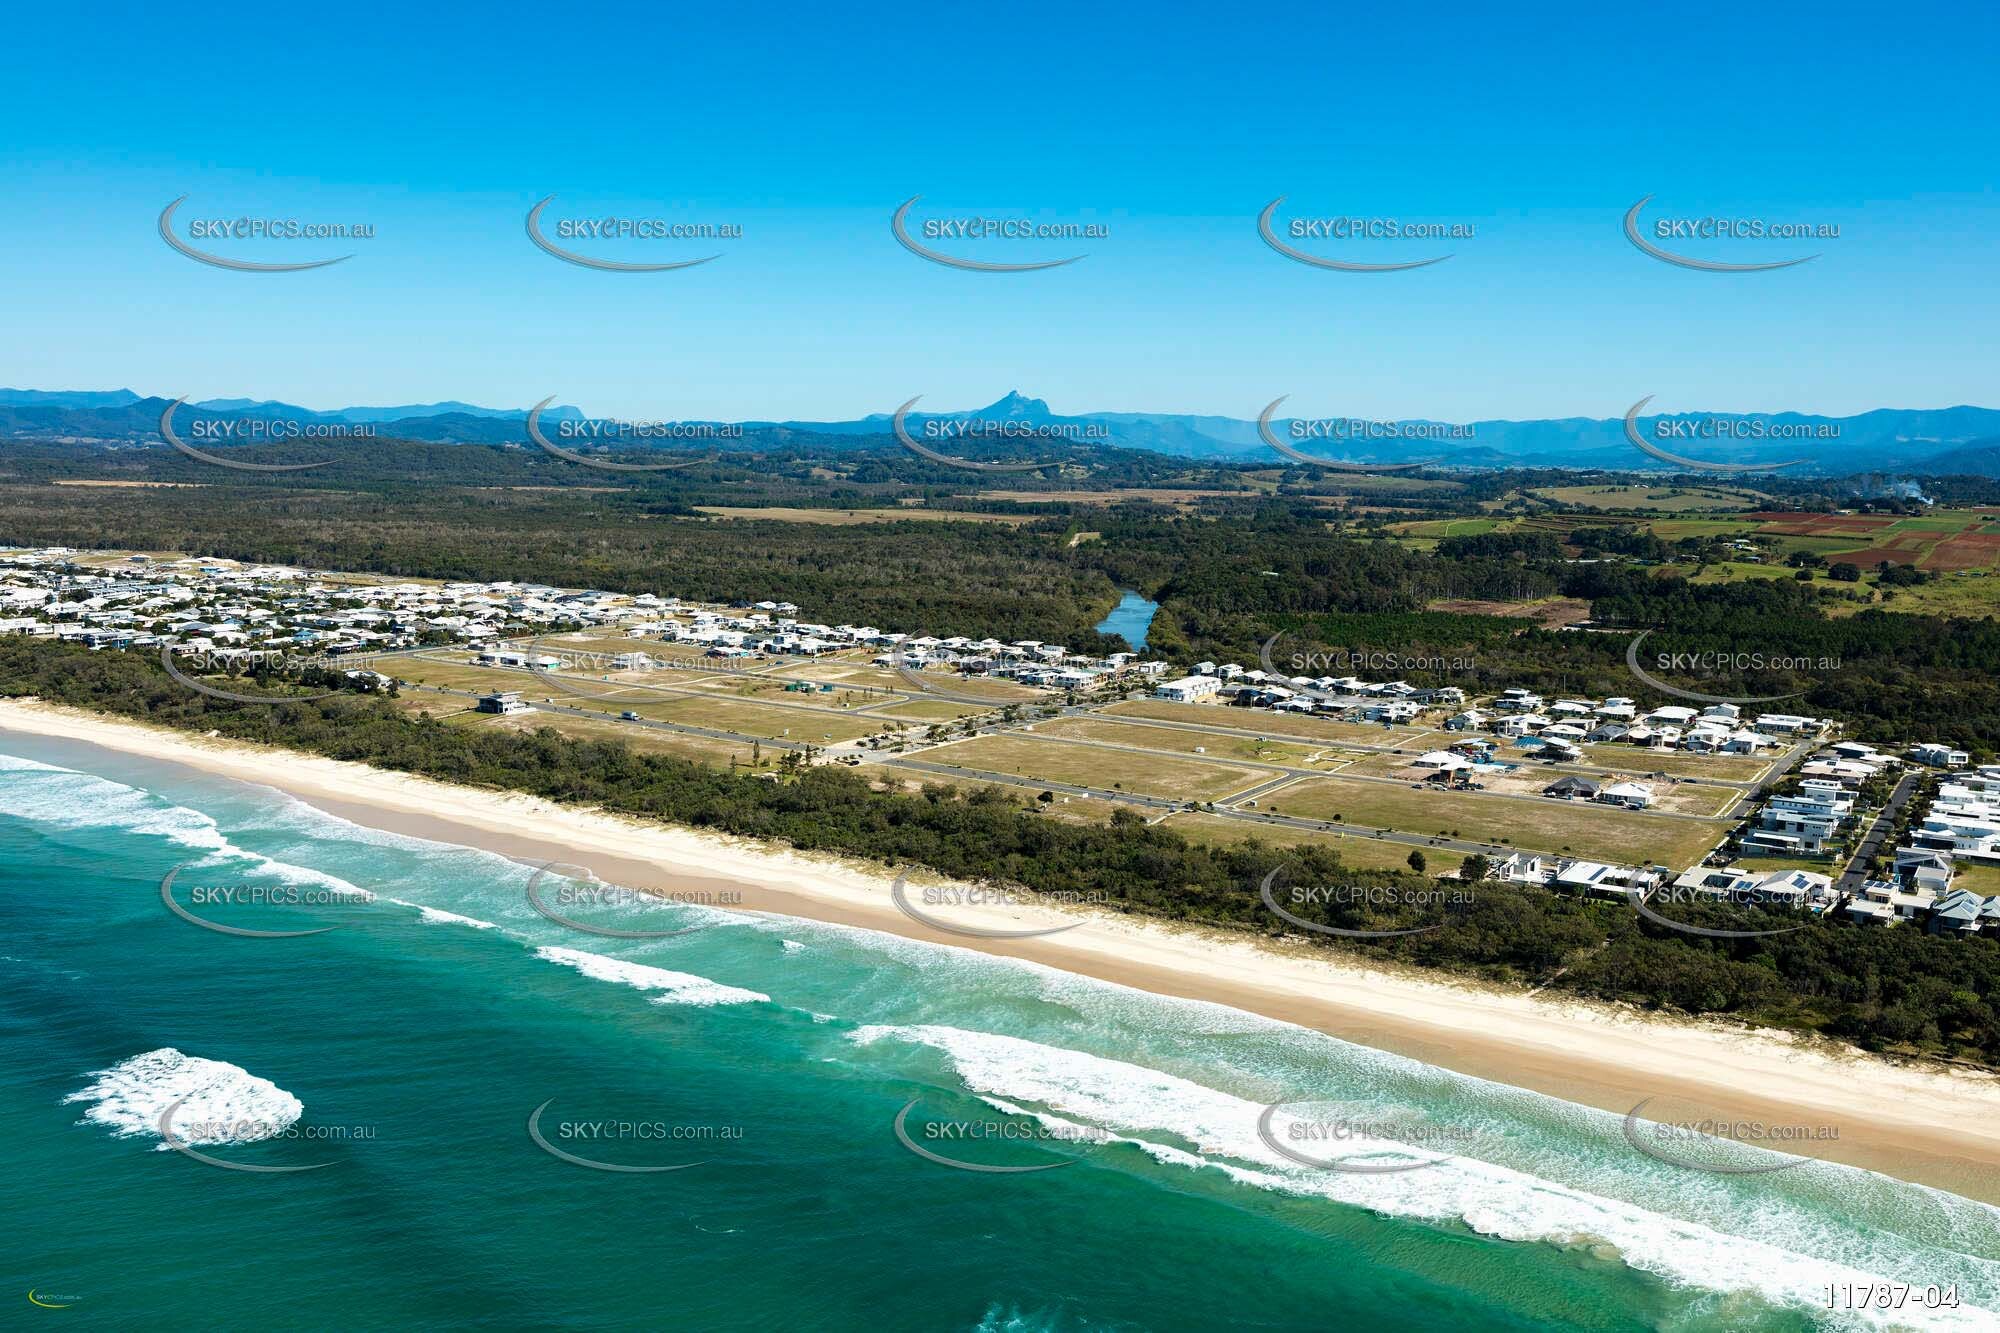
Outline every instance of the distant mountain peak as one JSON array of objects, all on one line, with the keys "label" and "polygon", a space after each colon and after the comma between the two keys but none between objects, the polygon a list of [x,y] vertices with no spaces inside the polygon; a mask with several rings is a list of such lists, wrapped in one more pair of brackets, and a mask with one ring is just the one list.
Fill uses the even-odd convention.
[{"label": "distant mountain peak", "polygon": [[1000,399],[979,412],[979,416],[986,418],[1045,420],[1051,415],[1046,401],[1037,398],[1028,397],[1016,390],[1010,390]]}]

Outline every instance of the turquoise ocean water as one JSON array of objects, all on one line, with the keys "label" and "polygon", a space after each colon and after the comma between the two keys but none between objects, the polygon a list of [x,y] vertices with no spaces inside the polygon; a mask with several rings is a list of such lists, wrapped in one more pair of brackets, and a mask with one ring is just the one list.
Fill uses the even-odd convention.
[{"label": "turquoise ocean water", "polygon": [[[2000,1213],[1957,1197],[1822,1162],[1755,1176],[1694,1171],[1635,1152],[1615,1116],[1448,1072],[1221,1007],[1163,999],[1035,967],[838,927],[677,905],[584,903],[568,914],[599,929],[687,930],[667,938],[625,939],[558,925],[528,905],[529,868],[489,854],[355,827],[273,791],[63,742],[0,736],[0,1087],[8,1327],[897,1329],[1769,1329],[1871,1325],[1884,1317],[1824,1310],[1828,1283],[1956,1284],[1962,1309],[1902,1312],[1906,1327],[2000,1327]],[[1267,1104],[1360,1123],[1429,1126],[1459,1135],[1433,1166],[1372,1174],[1324,1170],[1272,1149],[1255,1127]],[[238,930],[335,929],[288,939],[217,934],[168,911],[158,886],[176,865],[175,902]],[[1382,1161],[1419,1161],[1417,1150],[1371,1145]]]}]

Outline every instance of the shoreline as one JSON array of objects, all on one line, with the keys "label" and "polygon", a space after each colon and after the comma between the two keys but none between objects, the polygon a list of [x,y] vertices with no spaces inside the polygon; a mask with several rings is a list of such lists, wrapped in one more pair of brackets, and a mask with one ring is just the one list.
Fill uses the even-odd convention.
[{"label": "shoreline", "polygon": [[[1838,1134],[1814,1155],[2000,1205],[2000,1077],[1840,1052],[1830,1044],[1694,1020],[1651,1017],[1623,1008],[1373,966],[1212,930],[1108,913],[1067,913],[1033,904],[930,907],[928,914],[1001,931],[1076,925],[1063,933],[1013,939],[973,938],[927,927],[892,904],[889,870],[672,825],[650,824],[517,794],[459,786],[296,752],[197,735],[31,701],[0,699],[0,737],[20,733],[78,743],[270,787],[351,822],[442,843],[470,846],[522,861],[584,866],[606,881],[642,890],[740,896],[740,910],[805,918],[1031,962],[1152,993],[1225,1005],[1458,1072],[1624,1115],[1644,1098],[1660,1098],[1722,1118],[1832,1127]],[[911,885],[956,887],[926,872]]]}]

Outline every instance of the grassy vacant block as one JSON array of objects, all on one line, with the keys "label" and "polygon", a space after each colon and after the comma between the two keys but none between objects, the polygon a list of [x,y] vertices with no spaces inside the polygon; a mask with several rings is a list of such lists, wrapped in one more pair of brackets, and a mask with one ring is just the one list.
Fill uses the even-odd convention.
[{"label": "grassy vacant block", "polygon": [[[1740,788],[1693,783],[1674,779],[1652,779],[1638,772],[1586,765],[1559,768],[1537,762],[1510,759],[1501,761],[1518,765],[1509,772],[1490,768],[1473,772],[1472,779],[1484,793],[1503,796],[1542,797],[1545,787],[1565,776],[1581,776],[1605,785],[1635,780],[1651,788],[1655,796],[1653,810],[1704,816],[1720,816],[1743,797]],[[1413,765],[1414,754],[1370,754],[1341,770],[1343,776],[1376,778],[1407,783],[1425,781],[1429,772]]]},{"label": "grassy vacant block", "polygon": [[1054,793],[1050,801],[1042,802],[1033,788],[932,774],[901,774],[893,770],[865,769],[879,789],[897,791],[907,795],[917,794],[927,787],[947,787],[969,795],[985,790],[996,790],[1004,794],[1009,802],[1023,809],[1031,809],[1057,821],[1087,824],[1106,824],[1115,811],[1134,809],[1128,803]]},{"label": "grassy vacant block", "polygon": [[1323,759],[1345,761],[1357,753],[1294,740],[1273,740],[1227,733],[1197,731],[1096,718],[1067,718],[1035,725],[1034,734],[1103,742],[1112,745],[1192,755],[1199,749],[1208,758],[1293,767],[1311,767]]},{"label": "grassy vacant block", "polygon": [[869,709],[866,715],[905,722],[922,723],[940,723],[991,712],[978,706],[931,698],[920,698],[901,703],[886,705]]},{"label": "grassy vacant block", "polygon": [[[1748,785],[1760,780],[1776,760],[1772,757],[1732,756],[1706,756],[1615,744],[1582,746],[1587,762],[1628,773],[1645,774],[1659,772],[1674,776]],[[1504,751],[1502,757],[1512,757]]]},{"label": "grassy vacant block", "polygon": [[[636,752],[666,754],[719,768],[729,768],[732,757],[739,768],[748,769],[752,766],[752,745],[747,742],[726,741],[630,725],[613,719],[600,720],[540,712],[504,716],[474,713],[459,715],[467,720],[461,725],[479,725],[514,731],[531,731],[545,726],[575,739],[620,741]],[[761,767],[771,769],[782,751],[766,747],[761,756]]]},{"label": "grassy vacant block", "polygon": [[1410,745],[1432,734],[1428,728],[1384,727],[1379,724],[1345,722],[1325,718],[1205,704],[1182,704],[1167,700],[1147,699],[1119,702],[1102,710],[1105,715],[1151,719],[1245,732],[1258,736],[1277,736],[1309,740],[1361,742],[1372,745]]},{"label": "grassy vacant block", "polygon": [[[1048,692],[1011,681],[973,676],[962,677],[950,672],[936,671],[918,671],[911,673],[921,682],[932,689],[979,699],[992,699],[997,706],[1015,702],[1026,703],[1058,698]],[[917,691],[919,686],[897,675],[898,687],[907,691]]]},{"label": "grassy vacant block", "polygon": [[[1267,825],[1203,813],[1186,812],[1169,815],[1162,825],[1201,845],[1233,845],[1255,840],[1268,846],[1282,848],[1311,845],[1330,848],[1339,854],[1345,864],[1359,868],[1407,870],[1411,845],[1383,839]],[[1463,862],[1463,855],[1440,848],[1421,848],[1426,862],[1426,873],[1436,876],[1456,869]]]},{"label": "grassy vacant block", "polygon": [[958,767],[1008,773],[1039,780],[1185,800],[1215,800],[1270,778],[1270,772],[1158,755],[1136,755],[1130,752],[1010,734],[976,738],[923,751],[922,759]]},{"label": "grassy vacant block", "polygon": [[1479,793],[1421,790],[1402,785],[1331,777],[1303,780],[1260,801],[1257,808],[1301,817],[1331,820],[1336,814],[1349,823],[1434,836],[1443,833],[1469,840],[1630,864],[1658,862],[1679,869],[1696,863],[1729,831],[1729,821],[1632,812],[1597,805],[1533,798],[1518,799]]},{"label": "grassy vacant block", "polygon": [[632,710],[668,722],[725,730],[751,736],[821,744],[837,743],[873,734],[883,729],[883,723],[864,714],[799,708],[721,698],[682,698],[668,704],[646,704]]}]

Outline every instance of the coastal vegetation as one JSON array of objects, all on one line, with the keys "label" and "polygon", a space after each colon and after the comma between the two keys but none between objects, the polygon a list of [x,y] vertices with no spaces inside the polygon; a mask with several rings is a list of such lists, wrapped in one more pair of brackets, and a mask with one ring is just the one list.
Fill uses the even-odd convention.
[{"label": "coastal vegetation", "polygon": [[[569,737],[547,728],[500,730],[453,727],[392,698],[356,690],[327,698],[271,705],[224,703],[179,686],[148,656],[10,636],[0,639],[0,696],[33,697],[230,740],[268,744],[445,781],[523,793],[626,815],[1052,894],[1091,895],[1133,914],[1260,934],[1301,936],[1264,906],[1262,885],[1402,888],[1407,893],[1286,896],[1288,912],[1347,930],[1391,930],[1441,924],[1448,928],[1375,941],[1305,935],[1312,946],[1491,981],[1824,1035],[1874,1050],[1958,1059],[2000,1068],[2000,941],[1938,938],[1913,928],[1878,929],[1825,920],[1787,933],[1740,939],[1698,938],[1653,925],[1624,906],[1491,881],[1465,883],[1346,863],[1332,844],[1277,847],[1256,839],[1198,843],[1122,808],[1105,823],[1068,823],[1000,790],[932,786],[915,795],[883,789],[853,769],[793,765],[779,780],[735,774],[668,753],[640,753],[619,740]],[[1695,905],[1675,908],[1689,923],[1728,929],[1769,929],[1782,924],[1760,909]],[[275,693],[351,682],[333,672],[310,680],[262,682]]]}]

